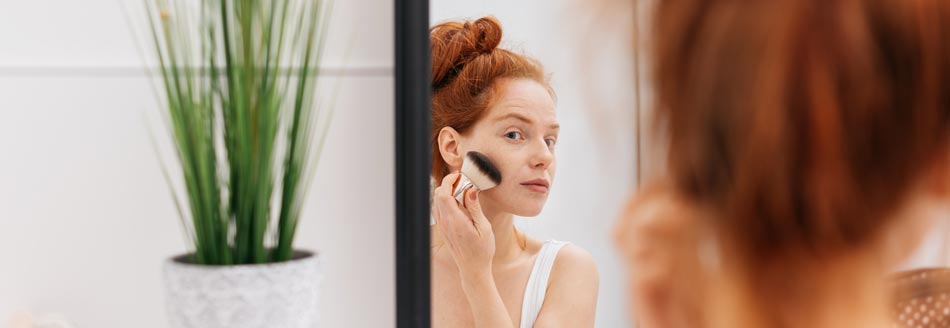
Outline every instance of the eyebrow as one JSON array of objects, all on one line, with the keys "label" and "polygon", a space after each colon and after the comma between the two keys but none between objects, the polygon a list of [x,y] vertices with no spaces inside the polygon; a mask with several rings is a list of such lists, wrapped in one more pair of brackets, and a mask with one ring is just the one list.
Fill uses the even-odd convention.
[{"label": "eyebrow", "polygon": [[[532,120],[518,113],[510,113],[493,120],[496,122],[502,121],[508,119],[516,119],[524,122],[528,124],[532,124],[533,122]],[[549,126],[551,129],[558,130],[560,129],[560,126],[557,122]]]}]

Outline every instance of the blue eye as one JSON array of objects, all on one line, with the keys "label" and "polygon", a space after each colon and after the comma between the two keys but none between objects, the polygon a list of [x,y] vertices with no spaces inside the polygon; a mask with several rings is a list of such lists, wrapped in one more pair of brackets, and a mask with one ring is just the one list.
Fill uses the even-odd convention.
[{"label": "blue eye", "polygon": [[521,140],[522,139],[522,135],[521,133],[516,131],[512,131],[505,134],[505,137],[511,139],[517,140]]},{"label": "blue eye", "polygon": [[556,139],[550,138],[546,139],[545,140],[545,141],[549,148],[550,147],[554,147],[556,144],[557,143]]}]

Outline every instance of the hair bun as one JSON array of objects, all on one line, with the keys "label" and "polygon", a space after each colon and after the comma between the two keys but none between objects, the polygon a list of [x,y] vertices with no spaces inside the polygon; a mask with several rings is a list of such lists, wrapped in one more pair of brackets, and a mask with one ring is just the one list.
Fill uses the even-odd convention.
[{"label": "hair bun", "polygon": [[499,46],[502,36],[502,30],[500,24],[494,17],[488,16],[479,19],[474,22],[466,22],[464,25],[467,34],[473,45],[473,50],[480,54],[485,53],[489,53]]},{"label": "hair bun", "polygon": [[464,66],[480,55],[492,53],[500,44],[502,36],[502,30],[499,22],[494,17],[488,16],[472,21],[459,22],[455,21],[443,23],[435,26],[430,30],[430,38],[432,61],[432,87],[437,88],[446,85],[459,73]]}]

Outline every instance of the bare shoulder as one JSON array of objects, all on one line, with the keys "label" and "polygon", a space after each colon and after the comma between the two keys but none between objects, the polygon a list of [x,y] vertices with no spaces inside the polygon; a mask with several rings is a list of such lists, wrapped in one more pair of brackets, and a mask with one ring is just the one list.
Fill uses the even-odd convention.
[{"label": "bare shoulder", "polygon": [[599,278],[597,268],[593,256],[586,250],[574,244],[568,244],[560,250],[555,260],[543,306],[534,327],[593,327],[599,286]]},{"label": "bare shoulder", "polygon": [[581,247],[574,244],[567,244],[559,252],[556,258],[551,274],[552,283],[557,283],[563,281],[583,282],[588,287],[592,286],[596,289],[599,279],[596,264],[592,255],[586,250]]}]

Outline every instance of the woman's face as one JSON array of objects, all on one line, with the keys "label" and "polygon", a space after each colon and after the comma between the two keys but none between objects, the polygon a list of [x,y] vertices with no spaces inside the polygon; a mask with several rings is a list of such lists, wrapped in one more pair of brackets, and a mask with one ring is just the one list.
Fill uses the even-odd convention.
[{"label": "woman's face", "polygon": [[500,81],[497,98],[486,114],[468,131],[459,137],[459,154],[463,155],[470,151],[479,151],[488,156],[500,170],[503,181],[496,187],[478,195],[484,208],[525,217],[535,216],[540,213],[549,194],[556,168],[555,149],[558,138],[559,124],[556,117],[554,101],[546,88],[537,82],[529,79],[511,79]]}]

